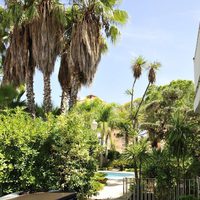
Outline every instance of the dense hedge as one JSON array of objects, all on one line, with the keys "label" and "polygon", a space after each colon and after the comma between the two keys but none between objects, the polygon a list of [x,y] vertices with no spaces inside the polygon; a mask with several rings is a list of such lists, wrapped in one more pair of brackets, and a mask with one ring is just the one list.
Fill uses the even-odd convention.
[{"label": "dense hedge", "polygon": [[71,113],[66,116],[55,117],[51,115],[47,117],[46,121],[40,118],[33,119],[21,109],[17,109],[15,110],[10,110],[0,114],[0,181],[3,192],[5,194],[18,191],[46,191],[56,189],[67,191],[76,191],[83,195],[90,195],[95,192],[94,183],[94,173],[96,169],[96,157],[98,149],[98,142],[96,136],[88,127],[88,125],[84,124],[84,120],[77,114]]}]

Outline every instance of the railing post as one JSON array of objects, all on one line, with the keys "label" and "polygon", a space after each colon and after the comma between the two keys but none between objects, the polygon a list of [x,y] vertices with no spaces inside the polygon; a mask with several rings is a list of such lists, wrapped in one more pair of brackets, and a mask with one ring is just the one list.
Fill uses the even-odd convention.
[{"label": "railing post", "polygon": [[126,184],[125,183],[126,187],[126,196],[128,192],[128,180],[129,179],[125,178]]},{"label": "railing post", "polygon": [[3,188],[1,183],[0,186],[0,197],[3,196]]},{"label": "railing post", "polygon": [[197,177],[197,198],[199,198],[200,196],[200,177]]},{"label": "railing post", "polygon": [[124,184],[125,182],[123,177],[123,196],[125,192],[124,187],[125,187]]}]

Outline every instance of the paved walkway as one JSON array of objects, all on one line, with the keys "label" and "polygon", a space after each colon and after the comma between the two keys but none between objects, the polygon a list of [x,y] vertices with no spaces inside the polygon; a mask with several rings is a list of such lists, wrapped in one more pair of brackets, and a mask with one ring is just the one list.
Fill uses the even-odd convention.
[{"label": "paved walkway", "polygon": [[[99,194],[95,196],[94,196],[90,199],[115,199],[123,196],[123,180],[113,180],[109,179],[111,180],[107,180],[107,185],[102,189],[104,190],[99,191]],[[122,199],[121,197],[120,199]]]}]

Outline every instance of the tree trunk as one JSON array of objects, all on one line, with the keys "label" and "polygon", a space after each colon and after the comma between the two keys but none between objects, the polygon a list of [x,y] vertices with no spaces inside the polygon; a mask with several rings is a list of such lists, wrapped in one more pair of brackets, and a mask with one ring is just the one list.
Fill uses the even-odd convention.
[{"label": "tree trunk", "polygon": [[134,118],[133,113],[133,99],[134,87],[137,79],[135,77],[135,79],[132,86],[131,95],[131,100],[130,113],[132,124],[134,128],[134,121],[132,120],[134,120],[133,116]]},{"label": "tree trunk", "polygon": [[141,106],[143,102],[147,92],[151,83],[149,82],[144,93],[141,101],[139,105],[137,110],[133,119],[134,120],[133,127],[134,128],[135,128],[137,116],[140,110]]},{"label": "tree trunk", "polygon": [[67,103],[68,98],[68,94],[67,90],[63,89],[62,91],[61,102],[61,108],[60,106],[61,110],[61,113],[65,114],[66,113],[68,109],[67,106],[68,106]]},{"label": "tree trunk", "polygon": [[137,163],[134,159],[134,168],[133,166],[135,174],[135,178],[137,181],[138,177],[138,172]]},{"label": "tree trunk", "polygon": [[125,133],[125,137],[124,135],[125,139],[125,147],[128,147],[129,143],[129,134],[127,130]]},{"label": "tree trunk", "polygon": [[108,145],[109,133],[109,129],[106,134],[105,143],[105,159],[107,163],[108,155]]},{"label": "tree trunk", "polygon": [[45,113],[46,113],[50,112],[52,108],[51,95],[51,91],[50,78],[50,74],[48,73],[43,73],[44,85],[44,97],[43,102]]},{"label": "tree trunk", "polygon": [[76,105],[78,92],[79,86],[79,82],[75,74],[72,79],[72,82],[71,87],[69,91],[69,110],[70,110]]},{"label": "tree trunk", "polygon": [[33,80],[33,72],[27,72],[26,75],[26,90],[27,102],[27,106],[30,113],[33,118],[35,118],[35,99],[34,95],[35,97],[33,86],[34,81]]}]

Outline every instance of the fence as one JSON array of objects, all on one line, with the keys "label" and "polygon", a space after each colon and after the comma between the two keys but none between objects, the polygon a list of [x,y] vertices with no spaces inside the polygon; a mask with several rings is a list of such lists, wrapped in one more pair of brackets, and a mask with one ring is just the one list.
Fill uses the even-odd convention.
[{"label": "fence", "polygon": [[126,194],[127,200],[178,200],[182,196],[186,196],[186,195],[199,198],[200,196],[200,179],[199,177],[195,179],[183,179],[181,180],[177,183],[171,185],[166,188],[158,188],[157,180],[153,178],[139,179],[129,178],[125,178],[123,181],[123,192],[125,196]]}]

